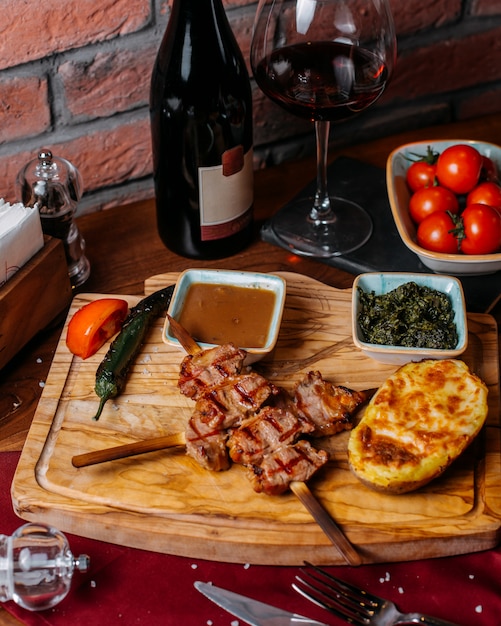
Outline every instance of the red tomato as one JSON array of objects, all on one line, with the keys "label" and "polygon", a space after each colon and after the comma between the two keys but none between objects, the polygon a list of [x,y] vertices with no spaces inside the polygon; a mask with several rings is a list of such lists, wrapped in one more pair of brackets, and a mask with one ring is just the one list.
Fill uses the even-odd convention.
[{"label": "red tomato", "polygon": [[459,203],[457,198],[454,193],[444,187],[436,186],[418,189],[411,197],[409,204],[409,211],[411,216],[415,223],[419,224],[427,217],[433,213],[439,211],[449,211],[454,214],[459,213]]},{"label": "red tomato", "polygon": [[483,162],[482,156],[474,147],[464,144],[457,144],[446,148],[440,155],[437,162],[437,176],[439,183],[457,194],[465,194],[470,192],[478,183]]},{"label": "red tomato", "polygon": [[454,233],[456,225],[451,216],[446,212],[435,212],[430,215],[419,224],[417,232],[417,243],[424,248],[431,251],[443,253],[455,254],[459,253],[458,241]]},{"label": "red tomato", "polygon": [[497,167],[493,160],[486,156],[482,154],[482,159],[481,180],[495,182],[499,180]]},{"label": "red tomato", "polygon": [[487,181],[489,182],[483,182],[476,186],[468,195],[466,205],[475,204],[485,204],[501,210],[501,188],[497,183]]},{"label": "red tomato", "polygon": [[75,355],[85,359],[92,355],[109,339],[120,330],[128,311],[128,304],[125,300],[112,298],[102,298],[88,303],[78,310],[71,319],[68,326],[66,342],[68,349]]},{"label": "red tomato", "polygon": [[476,254],[480,255],[493,253],[501,248],[501,215],[497,210],[490,206],[482,204],[473,204],[466,207],[462,214],[463,233],[460,236],[460,247],[462,252],[466,254]]},{"label": "red tomato", "polygon": [[428,163],[424,161],[414,161],[409,167],[406,172],[406,180],[410,189],[414,192],[423,187],[430,187],[434,184],[436,175],[436,165]]}]

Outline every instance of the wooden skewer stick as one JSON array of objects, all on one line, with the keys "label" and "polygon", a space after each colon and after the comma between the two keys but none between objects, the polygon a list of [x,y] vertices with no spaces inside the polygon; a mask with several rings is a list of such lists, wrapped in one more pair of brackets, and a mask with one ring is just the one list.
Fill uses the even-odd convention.
[{"label": "wooden skewer stick", "polygon": [[341,529],[326,510],[322,506],[309,489],[305,482],[295,481],[291,481],[290,486],[291,490],[309,512],[325,534],[350,566],[361,566],[362,560],[355,548],[349,541]]},{"label": "wooden skewer stick", "polygon": [[186,329],[176,320],[169,315],[167,315],[174,337],[178,340],[183,348],[187,353],[187,354],[194,355],[202,350],[198,343],[197,343]]},{"label": "wooden skewer stick", "polygon": [[175,433],[175,434],[148,439],[104,449],[89,452],[74,456],[72,459],[73,466],[79,468],[128,457],[172,447],[184,446],[186,441],[184,433]]}]

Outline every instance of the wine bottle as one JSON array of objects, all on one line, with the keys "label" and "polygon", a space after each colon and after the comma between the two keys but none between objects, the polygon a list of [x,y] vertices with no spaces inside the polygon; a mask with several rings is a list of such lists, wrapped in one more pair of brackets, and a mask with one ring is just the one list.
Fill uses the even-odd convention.
[{"label": "wine bottle", "polygon": [[165,245],[174,252],[190,258],[212,259],[233,255],[249,243],[253,228],[253,157],[252,94],[246,65],[230,26],[221,0],[174,0],[167,28],[157,55],[151,80],[150,111],[158,233]]}]

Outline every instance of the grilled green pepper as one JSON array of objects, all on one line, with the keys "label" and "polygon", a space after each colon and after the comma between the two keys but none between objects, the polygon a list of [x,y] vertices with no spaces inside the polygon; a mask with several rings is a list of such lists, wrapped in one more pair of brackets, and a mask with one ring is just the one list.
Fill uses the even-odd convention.
[{"label": "grilled green pepper", "polygon": [[103,360],[97,370],[96,375],[95,392],[101,400],[94,420],[98,420],[105,404],[108,400],[120,394],[124,387],[129,369],[136,357],[143,344],[148,331],[153,321],[168,308],[175,287],[171,285],[148,296],[132,307],[119,333],[112,343]]}]

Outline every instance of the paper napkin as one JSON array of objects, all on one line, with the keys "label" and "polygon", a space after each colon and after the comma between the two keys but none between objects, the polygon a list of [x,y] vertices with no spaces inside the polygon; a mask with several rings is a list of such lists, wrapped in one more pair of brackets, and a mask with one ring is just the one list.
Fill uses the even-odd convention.
[{"label": "paper napkin", "polygon": [[30,259],[43,247],[44,243],[39,213],[37,209],[26,207],[21,203],[11,204],[0,198],[0,287],[9,279]]}]

